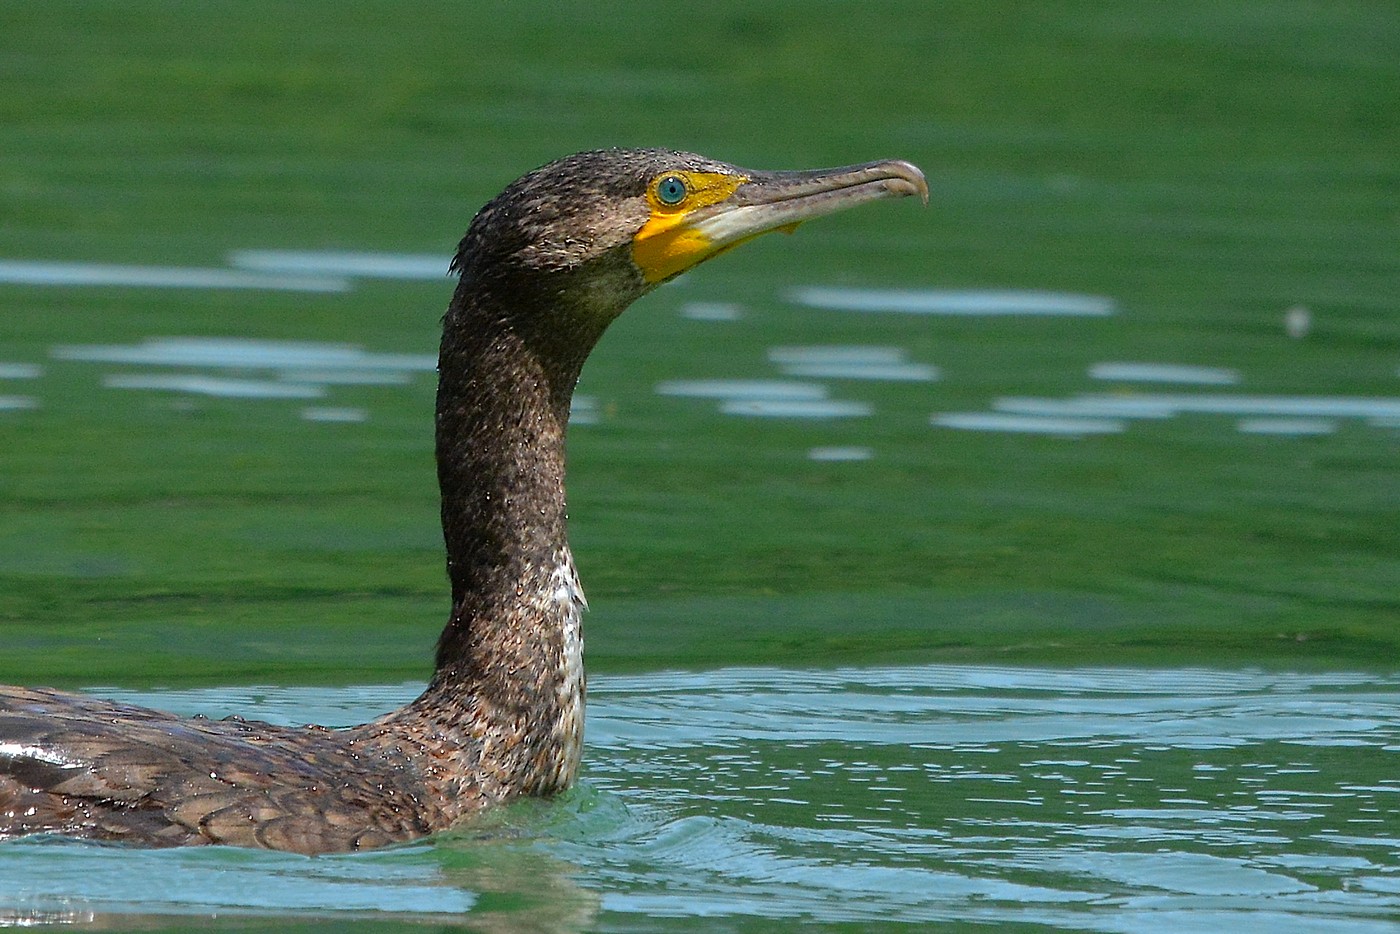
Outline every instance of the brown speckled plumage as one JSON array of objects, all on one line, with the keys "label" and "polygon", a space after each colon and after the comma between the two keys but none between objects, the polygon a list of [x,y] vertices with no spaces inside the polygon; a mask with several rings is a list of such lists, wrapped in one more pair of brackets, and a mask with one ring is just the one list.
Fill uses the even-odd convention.
[{"label": "brown speckled plumage", "polygon": [[565,536],[564,443],[571,396],[585,359],[609,323],[653,285],[633,259],[632,240],[651,215],[647,187],[663,172],[722,173],[750,178],[723,207],[763,205],[770,196],[795,204],[811,190],[825,199],[796,220],[833,210],[831,192],[860,191],[850,202],[927,191],[916,170],[904,163],[877,163],[826,173],[757,173],[665,150],[611,150],[569,156],[519,179],[477,213],[452,264],[462,276],[444,320],[436,417],[437,456],[453,609],[438,646],[435,671],[426,692],[405,707],[354,728],[286,727],[239,719],[184,718],[139,707],[46,689],[0,687],[0,839],[40,832],[153,846],[222,843],[310,853],[343,851],[410,839],[442,829],[494,802],[561,791],[574,780],[581,755],[584,693],[581,619],[584,603]]}]

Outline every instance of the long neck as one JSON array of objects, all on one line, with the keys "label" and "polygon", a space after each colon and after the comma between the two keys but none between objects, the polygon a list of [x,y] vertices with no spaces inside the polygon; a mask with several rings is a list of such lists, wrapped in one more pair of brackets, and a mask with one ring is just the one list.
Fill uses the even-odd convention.
[{"label": "long neck", "polygon": [[440,355],[436,432],[443,526],[452,591],[452,614],[439,642],[434,685],[470,688],[503,706],[536,709],[559,692],[561,676],[577,665],[569,627],[576,626],[581,601],[565,537],[564,442],[572,390],[592,341],[583,335],[533,334],[513,315],[463,281],[448,311]]},{"label": "long neck", "polygon": [[445,743],[439,754],[487,795],[552,792],[569,786],[579,766],[583,730],[582,595],[565,538],[564,443],[572,392],[585,359],[616,310],[552,304],[579,290],[537,288],[526,294],[519,280],[480,282],[466,269],[446,316],[439,365],[436,436],[443,525],[452,591],[452,613],[439,641],[436,670],[427,691],[403,714],[435,722],[428,733]]}]

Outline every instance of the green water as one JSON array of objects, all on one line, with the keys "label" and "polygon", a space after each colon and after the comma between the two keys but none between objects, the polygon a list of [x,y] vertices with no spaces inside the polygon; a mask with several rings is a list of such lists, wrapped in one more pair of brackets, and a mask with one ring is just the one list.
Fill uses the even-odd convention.
[{"label": "green water", "polygon": [[[557,806],[502,818],[520,845],[467,837],[358,858],[306,862],[246,853],[135,854],[47,841],[0,848],[0,913],[75,911],[142,924],[145,913],[286,912],[313,926],[339,897],[358,920],[542,919],[559,929],[762,928],[765,918],[867,927],[866,905],[888,903],[878,919],[1149,931],[1173,910],[1204,931],[1277,906],[1293,927],[1393,916],[1396,820],[1388,806],[1400,646],[1400,422],[1390,413],[1313,417],[1312,434],[1251,433],[1238,412],[1124,418],[1119,432],[1071,437],[944,428],[939,416],[994,413],[1007,399],[1138,401],[1164,393],[1393,402],[1400,398],[1400,14],[1383,2],[707,4],[691,8],[609,2],[548,9],[501,3],[148,2],[7,4],[0,8],[0,263],[15,260],[232,270],[237,250],[334,250],[448,256],[474,209],[522,171],[568,151],[603,145],[671,145],[758,167],[806,167],[902,156],[928,171],[931,205],[881,204],[749,245],[643,300],[606,335],[579,388],[591,404],[570,435],[571,536],[590,604],[587,657],[600,685],[637,683],[658,696],[654,716],[602,690],[594,707],[585,788]],[[340,292],[0,283],[0,681],[134,687],[309,686],[275,716],[336,721],[378,708],[343,686],[422,680],[446,607],[431,451],[432,374],[410,369],[392,384],[318,382],[319,398],[234,398],[117,385],[154,376],[287,382],[276,368],[153,365],[76,358],[62,347],[128,348],[171,337],[352,345],[369,354],[432,355],[450,282],[355,278]],[[656,393],[662,381],[786,379],[775,348],[883,347],[940,375],[930,382],[804,377],[870,415],[816,420],[723,415],[714,401]],[[1107,298],[1114,313],[1087,317],[921,315],[806,307],[792,296],[808,288],[1027,290]],[[1152,740],[1104,722],[1136,715],[1139,685],[1115,682],[1091,711],[1067,666],[1145,665],[1181,700],[1164,718],[1194,723],[1204,665],[1241,689],[1195,739]],[[1108,743],[1102,755],[1003,734],[1025,713],[1005,699],[976,715],[979,739],[939,699],[954,663],[995,681],[1008,663],[1059,681],[1044,690],[1008,675],[1007,696],[1067,705],[1073,742]],[[900,665],[921,692],[908,727],[867,748],[865,698],[897,693],[879,676],[857,676],[849,698],[822,672],[838,665]],[[737,737],[730,766],[688,713],[663,706],[664,689],[693,677],[706,724],[756,697],[765,735]],[[1279,698],[1345,709],[1364,744],[1307,745],[1310,726],[1251,733]],[[1215,367],[1238,379],[1224,387],[1095,379],[1094,366],[1122,362]],[[1230,811],[1258,778],[1298,797],[1256,801],[1261,817]],[[1070,792],[1122,758],[1099,807]],[[182,894],[144,887],[163,866],[200,881]],[[911,776],[906,796],[876,804],[865,789]],[[768,665],[768,676],[662,675]],[[1309,333],[1290,338],[1285,314],[1307,307]],[[813,460],[821,448],[860,452],[856,460]],[[811,799],[774,775],[809,775]],[[773,704],[813,678],[821,690]]]},{"label": "green water", "polygon": [[[591,603],[591,662],[604,669],[704,664],[965,659],[1371,665],[1397,656],[1400,564],[1400,439],[1393,424],[1342,418],[1328,436],[1245,435],[1231,416],[1137,420],[1123,434],[1076,440],[937,429],[931,415],[987,411],[998,399],[1162,390],[1089,378],[1098,362],[1178,363],[1234,369],[1240,394],[1400,397],[1396,202],[1400,143],[1400,15],[1372,3],[990,4],[705,4],[680,20],[641,4],[536,11],[505,4],[132,3],[9,4],[0,34],[0,258],[225,268],[234,250],[335,248],[448,255],[474,209],[520,171],[567,151],[606,144],[673,144],[756,166],[812,166],[899,155],[928,170],[932,205],[883,204],[750,245],[642,302],[607,335],[583,377],[601,418],[571,435],[571,533]],[[364,424],[304,423],[301,400],[223,400],[101,387],[106,377],[145,369],[52,359],[53,347],[189,335],[348,343],[376,353],[432,354],[449,283],[366,281],[340,293],[1,285],[0,362],[43,366],[41,378],[0,383],[38,408],[1,412],[0,617],[14,637],[0,674],[57,680],[419,677],[444,609],[430,448],[431,375],[398,387],[335,386],[317,404],[363,408]],[[769,349],[805,345],[885,345],[942,370],[936,383],[827,381],[833,397],[870,405],[872,417],[819,421],[722,417],[711,404],[654,394],[663,379],[778,377]],[[979,318],[849,313],[800,307],[783,296],[807,286],[1050,290],[1108,297],[1118,311],[1100,318]],[[808,461],[814,446],[866,447],[874,456],[856,464]],[[737,304],[735,322],[683,318],[687,303]],[[1305,340],[1285,336],[1284,311],[1301,303],[1314,317]]]}]

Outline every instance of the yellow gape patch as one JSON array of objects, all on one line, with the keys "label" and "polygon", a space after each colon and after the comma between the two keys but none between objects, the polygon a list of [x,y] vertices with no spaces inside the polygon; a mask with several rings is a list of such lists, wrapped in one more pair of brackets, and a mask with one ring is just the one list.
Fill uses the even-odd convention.
[{"label": "yellow gape patch", "polygon": [[684,271],[717,251],[707,236],[686,222],[695,210],[717,204],[727,199],[747,180],[747,176],[683,171],[673,171],[657,176],[648,187],[647,196],[651,211],[651,217],[633,238],[633,258],[649,282],[659,282]]}]

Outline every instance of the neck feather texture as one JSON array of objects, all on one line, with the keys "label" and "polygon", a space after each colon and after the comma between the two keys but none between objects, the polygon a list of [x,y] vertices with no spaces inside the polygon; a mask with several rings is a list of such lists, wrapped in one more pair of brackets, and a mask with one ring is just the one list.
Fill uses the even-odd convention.
[{"label": "neck feather texture", "polygon": [[442,520],[452,592],[452,616],[439,642],[436,679],[479,681],[497,675],[551,680],[546,675],[560,670],[559,596],[561,576],[572,585],[574,574],[566,540],[565,437],[572,392],[587,351],[558,340],[544,340],[463,285],[448,310],[440,354],[436,425],[437,462],[442,499]]},{"label": "neck feather texture", "polygon": [[612,317],[550,306],[506,289],[506,301],[465,272],[444,321],[436,415],[437,459],[453,611],[438,644],[436,669],[428,691],[415,706],[430,712],[457,710],[492,736],[513,737],[499,771],[518,773],[518,791],[538,794],[567,787],[576,771],[581,752],[585,682],[582,658],[582,595],[566,540],[565,437],[572,394],[585,359]]}]

